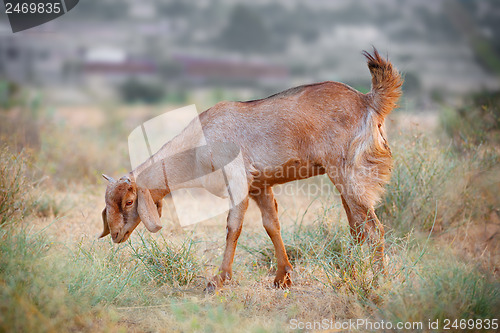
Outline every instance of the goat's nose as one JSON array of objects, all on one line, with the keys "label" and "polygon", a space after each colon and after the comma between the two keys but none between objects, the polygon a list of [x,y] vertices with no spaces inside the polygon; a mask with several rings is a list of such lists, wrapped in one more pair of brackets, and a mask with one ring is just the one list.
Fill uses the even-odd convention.
[{"label": "goat's nose", "polygon": [[113,234],[113,238],[116,239],[118,237],[119,233],[120,232],[116,232],[114,233]]}]

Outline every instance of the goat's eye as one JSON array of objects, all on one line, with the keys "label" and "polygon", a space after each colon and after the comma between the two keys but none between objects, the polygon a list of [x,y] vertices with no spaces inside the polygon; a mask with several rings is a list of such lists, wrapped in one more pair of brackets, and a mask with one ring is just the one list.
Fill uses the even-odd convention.
[{"label": "goat's eye", "polygon": [[130,200],[126,202],[126,206],[130,206],[134,203],[132,202],[134,201]]}]

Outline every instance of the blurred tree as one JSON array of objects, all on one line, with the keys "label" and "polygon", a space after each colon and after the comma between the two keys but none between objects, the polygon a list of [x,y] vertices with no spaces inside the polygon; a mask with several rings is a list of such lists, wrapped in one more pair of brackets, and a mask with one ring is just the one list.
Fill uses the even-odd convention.
[{"label": "blurred tree", "polygon": [[125,102],[137,102],[152,103],[156,103],[160,101],[164,95],[163,89],[159,84],[149,83],[143,82],[135,78],[131,78],[126,81],[119,87],[119,91],[122,97]]},{"label": "blurred tree", "polygon": [[[500,75],[500,44],[498,36],[494,34],[500,32],[500,17],[498,10],[494,10],[497,3],[486,1],[482,3],[489,9],[482,15],[477,14],[478,8],[477,3],[480,1],[448,0],[446,4],[448,9],[447,12],[451,20],[462,33],[468,41],[474,52],[478,63],[486,69]],[[485,31],[488,31],[493,37],[485,36]]]},{"label": "blurred tree", "polygon": [[180,0],[173,0],[175,1],[165,2],[161,1],[157,3],[158,9],[162,16],[174,17],[176,18],[183,17],[187,17],[195,11],[192,3]]},{"label": "blurred tree", "polygon": [[455,110],[451,109],[442,113],[440,118],[443,127],[448,135],[454,139],[454,144],[464,148],[471,147],[475,149],[480,144],[489,142],[497,146],[500,142],[500,91],[489,92],[483,91],[472,95],[466,98],[465,105]]},{"label": "blurred tree", "polygon": [[263,51],[269,50],[270,44],[270,33],[260,17],[255,11],[243,5],[236,5],[233,9],[228,24],[222,32],[218,39],[219,44],[224,47],[233,50],[242,52]]},{"label": "blurred tree", "polygon": [[109,0],[105,1],[101,0],[85,0],[79,2],[76,12],[81,17],[85,17],[95,19],[97,18],[109,20],[110,19],[117,20],[122,19],[128,15],[128,3],[123,1],[117,0]]},{"label": "blurred tree", "polygon": [[302,4],[298,4],[297,8],[291,10],[275,3],[270,3],[263,9],[270,12],[262,12],[262,16],[267,24],[267,26],[271,28],[274,38],[272,42],[274,47],[278,42],[279,46],[277,49],[281,49],[287,44],[289,37],[297,37],[301,38],[303,42],[313,42],[319,37],[319,30],[321,25],[319,12],[314,11]]},{"label": "blurred tree", "polygon": [[14,106],[19,103],[20,97],[20,86],[15,83],[10,81],[0,80],[0,110],[6,110]]},{"label": "blurred tree", "polygon": [[368,22],[372,22],[375,14],[375,12],[367,8],[366,5],[359,1],[357,2],[351,2],[346,6],[340,9],[335,11],[334,18],[337,23],[352,24],[365,24]]}]

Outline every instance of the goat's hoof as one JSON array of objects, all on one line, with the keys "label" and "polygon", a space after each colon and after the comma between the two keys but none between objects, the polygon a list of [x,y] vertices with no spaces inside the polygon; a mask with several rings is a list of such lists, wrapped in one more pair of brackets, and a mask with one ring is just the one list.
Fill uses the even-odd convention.
[{"label": "goat's hoof", "polygon": [[212,281],[210,281],[207,285],[205,289],[204,290],[205,293],[209,294],[213,294],[216,290],[218,288],[216,283]]},{"label": "goat's hoof", "polygon": [[288,279],[288,280],[283,281],[279,281],[275,280],[274,283],[274,287],[278,289],[289,289],[292,285],[292,281]]},{"label": "goat's hoof", "polygon": [[216,275],[208,282],[207,286],[204,290],[205,292],[210,294],[214,293],[217,289],[221,288],[224,283],[224,281],[229,280],[231,279],[231,275],[226,273],[223,273]]},{"label": "goat's hoof", "polygon": [[274,287],[276,288],[283,289],[287,289],[291,287],[292,285],[292,281],[290,275],[290,273],[286,273],[280,276],[276,276],[275,280],[274,281]]}]

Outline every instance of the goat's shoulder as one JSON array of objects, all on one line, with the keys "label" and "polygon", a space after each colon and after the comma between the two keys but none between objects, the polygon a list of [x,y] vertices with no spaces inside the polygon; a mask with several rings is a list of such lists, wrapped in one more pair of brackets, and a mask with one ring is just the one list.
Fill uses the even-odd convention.
[{"label": "goat's shoulder", "polygon": [[206,110],[200,114],[200,119],[212,119],[212,118],[224,113],[228,110],[233,108],[234,107],[230,105],[235,102],[224,101],[220,101],[213,106]]},{"label": "goat's shoulder", "polygon": [[223,125],[227,127],[231,125],[235,121],[239,118],[238,113],[242,112],[242,108],[237,105],[240,102],[222,101],[216,104],[202,113],[200,114],[199,118],[204,129],[205,132],[210,128],[215,126],[216,127]]},{"label": "goat's shoulder", "polygon": [[220,101],[205,112],[209,113],[211,115],[218,115],[227,113],[239,109],[239,102],[229,101]]}]

